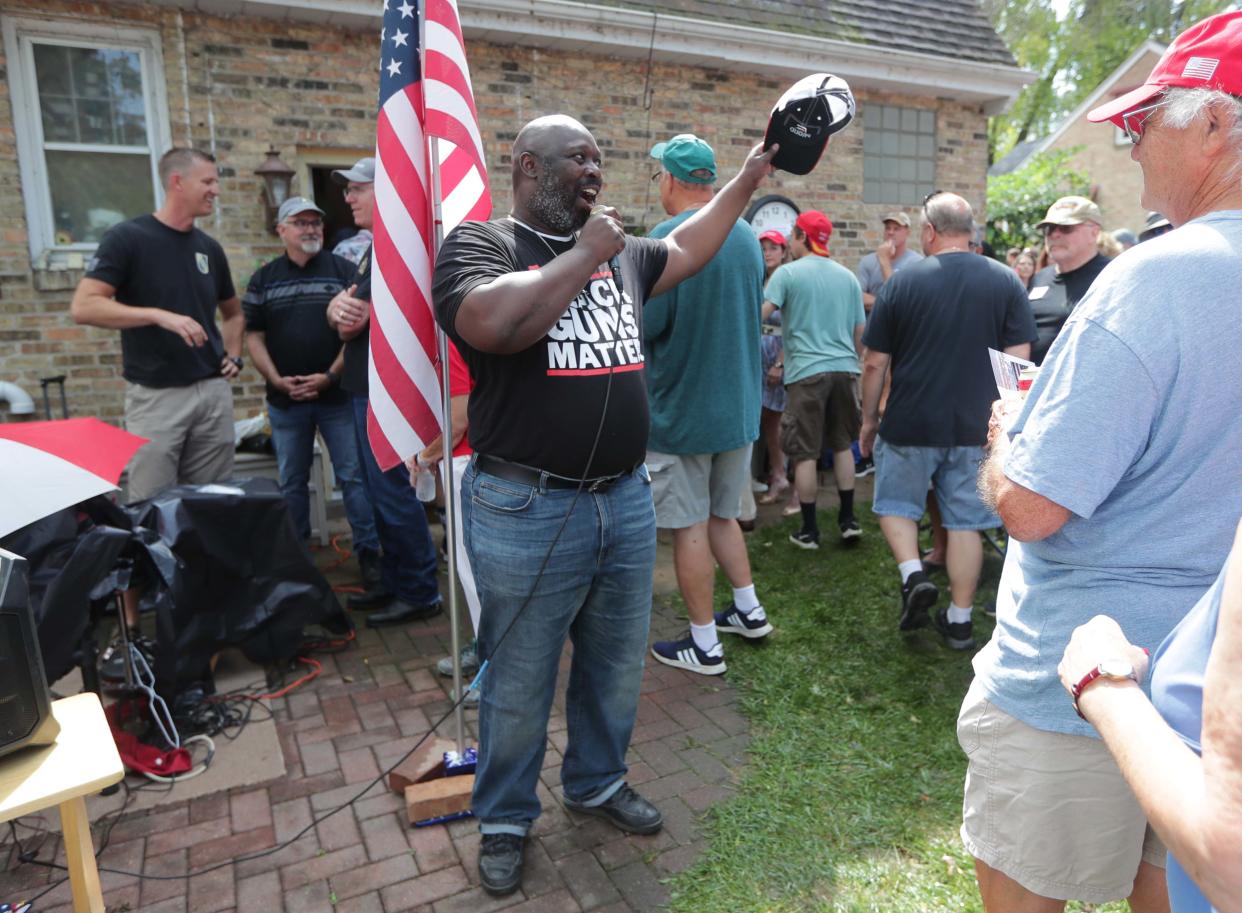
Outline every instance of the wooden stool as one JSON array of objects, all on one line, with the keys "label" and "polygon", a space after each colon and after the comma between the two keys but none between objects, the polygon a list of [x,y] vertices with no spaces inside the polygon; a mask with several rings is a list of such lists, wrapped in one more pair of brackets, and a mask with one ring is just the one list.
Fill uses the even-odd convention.
[{"label": "wooden stool", "polygon": [[59,809],[75,913],[106,913],[84,797],[120,781],[124,775],[124,769],[97,695],[88,692],[51,703],[51,711],[61,728],[54,745],[28,749],[0,758],[0,823],[56,805]]}]

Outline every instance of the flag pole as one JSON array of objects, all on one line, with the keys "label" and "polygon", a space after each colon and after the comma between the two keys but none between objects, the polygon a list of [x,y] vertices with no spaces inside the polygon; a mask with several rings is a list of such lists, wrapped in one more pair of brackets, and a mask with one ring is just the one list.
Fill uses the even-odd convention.
[{"label": "flag pole", "polygon": [[[457,519],[459,507],[457,487],[454,480],[450,372],[447,336],[436,321],[435,328],[438,355],[441,370],[442,444],[441,462],[446,514],[444,523],[447,560],[451,659],[452,657],[455,735],[456,747],[459,757],[464,756],[465,738],[463,702],[464,696],[460,651],[457,552]],[[434,274],[434,263],[443,242],[443,223],[439,161],[439,139],[431,136],[428,145],[428,164],[431,181],[433,213],[433,224],[431,260]],[[420,37],[420,65],[425,59],[425,41]],[[425,34],[425,15],[420,15],[420,29]]]}]

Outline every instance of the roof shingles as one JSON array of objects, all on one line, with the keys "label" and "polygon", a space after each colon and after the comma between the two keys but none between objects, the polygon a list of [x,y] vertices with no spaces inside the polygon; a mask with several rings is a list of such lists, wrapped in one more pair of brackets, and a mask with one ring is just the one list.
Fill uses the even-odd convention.
[{"label": "roof shingles", "polygon": [[878,2],[874,0],[590,0],[596,4],[717,22],[727,22],[781,32],[809,35],[955,59],[1015,66],[1014,59],[975,0],[903,0],[899,2]]}]

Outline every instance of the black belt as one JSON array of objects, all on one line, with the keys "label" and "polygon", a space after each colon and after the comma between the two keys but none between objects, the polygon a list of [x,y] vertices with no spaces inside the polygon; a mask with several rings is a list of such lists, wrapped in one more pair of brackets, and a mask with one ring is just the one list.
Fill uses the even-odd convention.
[{"label": "black belt", "polygon": [[537,487],[541,486],[556,489],[576,489],[580,487],[589,492],[604,492],[621,479],[631,474],[634,470],[627,470],[615,474],[585,479],[576,479],[562,476],[532,467],[484,454],[476,453],[475,464],[478,470],[505,480]]}]

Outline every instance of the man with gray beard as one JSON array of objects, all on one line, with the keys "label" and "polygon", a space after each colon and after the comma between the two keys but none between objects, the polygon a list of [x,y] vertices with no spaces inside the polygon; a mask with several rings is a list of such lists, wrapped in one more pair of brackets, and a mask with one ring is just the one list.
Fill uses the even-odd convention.
[{"label": "man with gray beard", "polygon": [[718,251],[777,152],[752,149],[739,172],[714,198],[662,239],[627,237],[617,211],[596,205],[603,186],[602,155],[591,133],[573,118],[557,115],[533,120],[519,132],[512,154],[514,208],[506,219],[463,223],[446,240],[437,259],[433,295],[438,322],[458,347],[476,383],[469,402],[469,427],[475,454],[461,481],[463,530],[480,597],[479,656],[486,666],[480,708],[480,754],[472,805],[482,833],[479,858],[480,884],[492,895],[512,894],[521,883],[525,836],[542,809],[537,794],[560,658],[567,636],[574,645],[566,702],[568,739],[560,769],[564,805],[575,813],[601,817],[628,834],[653,834],[663,826],[660,811],[626,784],[625,757],[635,719],[650,617],[655,550],[655,517],[645,457],[649,424],[642,328],[643,303],[697,272]]},{"label": "man with gray beard", "polygon": [[343,344],[324,316],[328,301],[351,283],[355,267],[345,259],[323,250],[323,211],[308,199],[297,197],[286,200],[279,209],[276,229],[286,252],[254,272],[242,301],[248,350],[254,365],[266,380],[266,399],[281,488],[296,528],[303,541],[310,537],[308,481],[317,429],[326,443],[353,535],[353,546],[361,564],[378,561],[379,544],[372,509],[363,487],[352,416],[347,395],[338,385],[343,364]]}]

